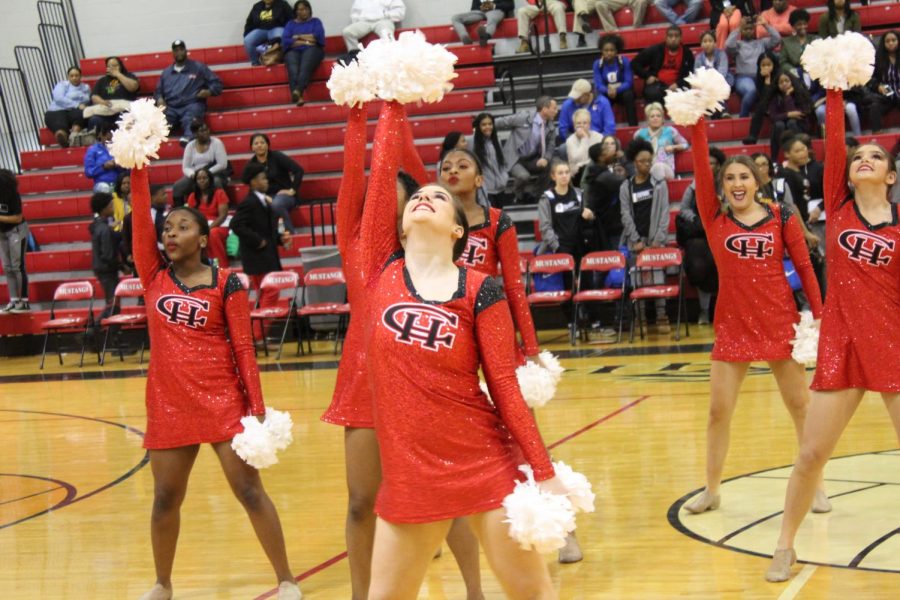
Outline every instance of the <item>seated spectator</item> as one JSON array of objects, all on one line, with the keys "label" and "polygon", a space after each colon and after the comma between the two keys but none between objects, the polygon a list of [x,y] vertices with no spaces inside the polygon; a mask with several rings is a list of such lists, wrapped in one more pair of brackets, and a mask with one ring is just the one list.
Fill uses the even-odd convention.
[{"label": "seated spectator", "polygon": [[585,79],[577,79],[573,84],[567,99],[560,108],[559,119],[559,134],[563,144],[574,130],[573,116],[576,110],[584,108],[589,110],[591,120],[590,125],[593,130],[604,135],[615,133],[615,118],[610,104],[605,96],[595,97],[592,90],[591,83]]},{"label": "seated spectator", "polygon": [[779,174],[770,156],[761,152],[750,155],[757,167],[760,178],[759,193],[761,198],[767,198],[779,203],[783,203],[792,207],[797,215],[798,213],[794,204],[790,189],[787,185],[783,176]]},{"label": "seated spectator", "polygon": [[820,15],[818,26],[819,37],[833,37],[846,32],[860,32],[862,28],[859,14],[853,11],[848,0],[827,0],[827,14]]},{"label": "seated spectator", "polygon": [[450,151],[456,149],[467,149],[468,143],[465,134],[459,131],[451,131],[445,135],[444,139],[441,146],[440,156],[442,161],[445,155]]},{"label": "seated spectator", "polygon": [[[531,52],[531,46],[529,40],[529,33],[531,22],[543,12],[543,0],[527,0],[527,3],[523,5],[516,11],[518,36],[520,40],[520,44],[516,52],[521,53]],[[552,19],[559,35],[559,50],[568,49],[566,34],[566,6],[561,0],[546,0],[546,8]],[[551,50],[547,47],[544,52],[546,53]]]},{"label": "seated spectator", "polygon": [[606,97],[610,103],[619,103],[624,107],[629,127],[638,125],[634,96],[634,80],[630,58],[621,55],[624,48],[624,42],[618,35],[606,34],[600,38],[598,45],[602,55],[593,63],[593,76],[594,86],[597,94]]},{"label": "seated spectator", "polygon": [[[863,103],[868,94],[866,88],[860,86],[844,91],[844,108],[848,130],[855,136],[861,135],[861,128],[859,112],[857,107]],[[796,71],[801,75],[797,78],[808,91],[815,108],[815,115],[824,137],[824,132],[826,113],[825,101],[826,93],[824,89],[817,80],[812,79],[807,72],[801,68]]]},{"label": "seated spectator", "polygon": [[[740,31],[733,31],[729,34],[725,48],[728,54],[734,58],[736,75],[734,85],[735,90],[741,98],[740,117],[749,117],[758,97],[755,81],[756,66],[760,56],[764,54],[766,50],[772,50],[781,43],[781,36],[773,27],[758,17],[755,24],[752,18],[743,18]],[[763,26],[770,36],[760,39],[756,38],[756,26]]]},{"label": "seated spectator", "polygon": [[[679,26],[694,22],[699,17],[703,4],[703,0],[654,0],[654,4],[656,8],[670,24]],[[686,6],[685,10],[682,15],[678,15],[673,9],[674,6],[682,3]]]},{"label": "seated spectator", "polygon": [[195,137],[184,149],[182,161],[182,178],[178,179],[173,186],[173,206],[181,206],[185,204],[185,198],[193,190],[195,172],[201,168],[207,168],[213,176],[213,183],[216,188],[223,188],[228,185],[229,177],[228,170],[229,166],[228,157],[224,144],[219,138],[211,136],[209,127],[204,121],[197,119],[190,125]]},{"label": "seated spectator", "polygon": [[468,138],[467,149],[477,157],[481,165],[483,181],[480,191],[485,194],[487,202],[491,207],[502,208],[509,200],[509,196],[506,192],[506,186],[509,170],[504,161],[504,157],[497,133],[493,115],[486,113],[480,113],[473,120],[473,134]]},{"label": "seated spectator", "polygon": [[121,172],[114,185],[114,189],[112,197],[113,205],[112,228],[114,232],[121,233],[125,216],[131,212],[131,190],[130,171]]},{"label": "seated spectator", "polygon": [[[774,28],[783,38],[789,36],[793,33],[793,28],[790,22],[790,16],[798,7],[789,4],[787,0],[772,0],[772,7],[760,13],[760,17],[768,24]],[[766,28],[761,26],[757,26],[756,35],[759,39],[768,35]]]},{"label": "seated spectator", "polygon": [[90,104],[90,88],[82,80],[82,73],[79,68],[72,66],[67,72],[67,80],[58,82],[52,90],[52,99],[44,116],[46,125],[54,134],[57,141],[61,147],[68,147],[70,134],[80,131],[86,124],[83,114],[84,109]]},{"label": "seated spectator", "polygon": [[18,191],[18,184],[16,176],[12,171],[0,168],[0,259],[7,284],[9,296],[8,304],[0,308],[0,313],[24,313],[30,311],[28,284],[25,255],[29,233],[28,223],[24,220],[21,197]]},{"label": "seated spectator", "polygon": [[651,167],[651,171],[654,178],[663,181],[675,179],[675,154],[687,150],[690,146],[686,139],[674,128],[665,124],[664,107],[656,102],[646,106],[645,115],[648,121],[648,126],[635,131],[634,138],[643,140],[649,143],[653,151],[654,160]]},{"label": "seated spectator", "polygon": [[729,69],[728,57],[724,50],[716,46],[716,35],[711,31],[707,31],[702,34],[700,40],[700,49],[695,56],[694,63],[694,70],[696,71],[701,68],[707,68],[714,69],[720,73],[731,87],[734,83],[734,79]]},{"label": "seated spectator", "polygon": [[755,12],[749,0],[711,0],[710,28],[715,34],[716,47],[723,50],[728,36],[732,31],[740,29],[742,17],[752,16]]},{"label": "seated spectator", "polygon": [[650,46],[639,53],[632,62],[632,68],[635,74],[645,80],[643,96],[647,103],[662,102],[666,91],[688,86],[685,78],[693,72],[693,55],[688,48],[682,45],[682,34],[680,28],[674,24],[667,28],[665,42]]},{"label": "seated spectator", "polygon": [[205,64],[188,59],[185,43],[181,40],[175,40],[172,44],[172,52],[175,63],[163,70],[155,92],[156,103],[165,111],[167,120],[172,128],[182,128],[182,136],[179,141],[184,146],[193,138],[192,123],[203,120],[206,110],[206,98],[221,94],[223,86],[221,81]]},{"label": "seated spectator", "polygon": [[617,250],[622,231],[621,214],[619,206],[619,196],[621,185],[628,174],[618,172],[615,167],[620,164],[623,155],[619,141],[615,136],[604,136],[602,143],[591,146],[588,151],[590,162],[585,168],[580,182],[585,205],[595,214],[593,239],[595,248],[599,250]]},{"label": "seated spectator", "polygon": [[308,0],[297,0],[294,6],[295,18],[287,23],[283,33],[282,44],[284,51],[284,61],[288,74],[292,98],[298,107],[305,103],[304,93],[310,82],[315,71],[324,59],[326,38],[323,24],[318,18],[312,17],[312,9]]},{"label": "seated spectator", "polygon": [[757,60],[756,74],[753,81],[758,99],[751,120],[748,137],[743,139],[743,143],[749,145],[756,143],[762,128],[763,120],[767,113],[769,100],[774,91],[777,84],[777,77],[779,64],[777,56],[772,51],[765,51]]},{"label": "seated spectator", "polygon": [[[260,293],[259,306],[263,308],[274,306],[278,300],[278,290],[259,291],[262,280],[267,273],[282,270],[278,250],[279,246],[291,247],[291,236],[286,232],[279,235],[278,228],[279,215],[273,208],[272,199],[267,193],[271,186],[266,173],[266,165],[258,163],[248,163],[243,173],[242,181],[251,188],[249,193],[238,206],[230,225],[231,229],[240,239],[240,257],[243,270],[250,278],[252,285]],[[264,337],[265,332],[260,328],[255,334],[259,340]]]},{"label": "seated spectator", "polygon": [[217,187],[213,184],[214,176],[208,168],[201,167],[193,174],[193,189],[187,199],[187,205],[200,211],[207,220],[210,228],[210,234],[207,249],[208,257],[221,267],[229,267],[229,262],[226,250],[226,240],[229,234],[229,228],[223,224],[228,216],[229,200],[223,189]]},{"label": "seated spectator", "polygon": [[285,0],[261,0],[253,5],[245,23],[243,35],[244,47],[252,66],[260,65],[260,58],[257,47],[267,42],[280,41],[285,25],[291,17],[292,13],[290,6]]},{"label": "seated spectator", "polygon": [[[665,181],[653,177],[651,169],[654,159],[654,149],[651,144],[643,139],[634,139],[629,145],[626,151],[627,159],[634,164],[635,174],[621,184],[620,191],[620,207],[623,230],[621,244],[627,244],[630,251],[629,266],[633,266],[637,254],[647,247],[664,247],[667,243],[669,220],[669,210],[668,189]],[[657,333],[668,333],[670,329],[664,299],[655,300]],[[664,274],[660,271],[638,275],[644,278],[643,283],[664,284]]]},{"label": "seated spectator", "polygon": [[614,14],[625,7],[630,8],[632,15],[632,26],[636,28],[642,27],[647,7],[651,0],[594,0],[594,7],[599,17],[601,25],[604,31],[608,33],[613,33],[619,30],[614,18]]},{"label": "seated spectator", "polygon": [[883,116],[900,107],[900,53],[898,49],[898,30],[891,30],[882,35],[878,43],[876,51],[875,69],[870,83],[871,93],[869,99],[869,125],[874,133],[881,132]]},{"label": "seated spectator", "polygon": [[497,27],[505,17],[512,14],[514,9],[514,0],[485,1],[479,0],[472,0],[470,11],[456,14],[451,17],[451,23],[460,41],[464,44],[469,44],[473,43],[466,26],[475,23],[486,22],[478,26],[477,31],[480,46],[485,47],[496,31]]},{"label": "seated spectator", "polygon": [[[815,160],[811,154],[811,144],[808,135],[800,134],[787,140],[782,146],[785,158],[783,173],[786,184],[790,189],[792,199],[809,231],[819,239],[818,250],[822,257],[825,253],[825,231],[826,215],[824,211],[824,168],[821,162]],[[824,282],[820,279],[820,285]]]},{"label": "seated spectator", "polygon": [[373,31],[377,37],[393,37],[397,23],[403,20],[406,8],[403,0],[354,0],[351,9],[351,24],[346,26],[342,32],[348,53],[359,50],[360,40]]},{"label": "seated spectator", "polygon": [[814,133],[813,107],[812,102],[806,89],[797,79],[787,73],[781,72],[776,79],[776,86],[769,100],[767,111],[772,123],[771,146],[770,152],[773,158],[777,158],[782,139],[789,131],[791,136],[801,133]]},{"label": "seated spectator", "polygon": [[112,139],[111,127],[105,122],[100,125],[97,135],[97,141],[87,149],[84,159],[84,175],[94,181],[93,191],[111,193],[118,178],[125,170],[117,165],[109,151],[107,145]]},{"label": "seated spectator", "polygon": [[118,244],[108,223],[109,218],[113,216],[113,198],[111,194],[103,192],[95,192],[91,198],[91,208],[93,215],[93,220],[89,226],[89,230],[91,237],[92,261],[92,268],[95,276],[104,292],[105,306],[99,318],[101,320],[113,314],[115,291],[119,281],[119,273]]},{"label": "seated spectator", "polygon": [[271,210],[281,219],[286,230],[292,234],[295,230],[291,219],[291,211],[299,202],[299,188],[302,182],[304,171],[302,167],[284,153],[270,149],[269,137],[262,133],[255,133],[251,136],[250,143],[251,150],[254,154],[249,160],[244,169],[242,180],[247,180],[248,174],[256,171],[255,165],[261,165],[266,174],[266,181],[268,185],[266,192],[271,198]]},{"label": "seated spectator", "polygon": [[591,112],[584,108],[577,109],[572,118],[574,127],[565,142],[569,167],[572,180],[577,182],[581,180],[583,168],[590,162],[589,153],[589,148],[602,142],[605,136],[591,129]]},{"label": "seated spectator", "polygon": [[807,45],[819,37],[808,32],[808,26],[810,18],[809,12],[802,8],[792,11],[789,18],[789,23],[792,29],[793,34],[782,38],[782,46],[780,54],[781,67],[783,71],[787,71],[800,78],[799,70],[803,68],[800,59]]},{"label": "seated spectator", "polygon": [[535,108],[495,119],[495,128],[499,130],[511,130],[503,148],[503,156],[513,182],[513,192],[517,200],[521,200],[532,176],[537,176],[539,189],[546,189],[549,175],[549,163],[555,148],[554,143],[557,137],[556,127],[554,121],[558,113],[558,105],[552,97],[544,95],[537,98]]},{"label": "seated spectator", "polygon": [[89,128],[96,131],[102,123],[106,123],[114,130],[118,114],[127,110],[131,102],[136,99],[139,88],[139,78],[128,71],[122,59],[118,57],[110,57],[105,60],[106,74],[94,84],[91,97],[92,105],[85,109],[83,116],[88,119],[87,124]]},{"label": "seated spectator", "polygon": [[[710,324],[711,297],[716,294],[718,287],[718,274],[701,219],[697,213],[696,202],[696,182],[692,181],[682,197],[679,213],[676,218],[676,238],[678,245],[684,252],[684,269],[689,282],[697,289],[700,308],[698,325]],[[710,145],[708,159],[716,186],[717,196],[722,197],[718,176],[720,169],[726,160],[725,154],[718,148]]]}]

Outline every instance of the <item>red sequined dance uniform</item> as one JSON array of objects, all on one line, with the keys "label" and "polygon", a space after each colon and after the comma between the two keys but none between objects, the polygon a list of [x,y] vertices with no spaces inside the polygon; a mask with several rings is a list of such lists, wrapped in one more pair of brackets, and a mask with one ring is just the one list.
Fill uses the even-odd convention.
[{"label": "red sequined dance uniform", "polygon": [[[337,200],[337,240],[346,281],[348,298],[352,311],[352,317],[346,334],[331,404],[321,418],[325,422],[352,428],[373,428],[372,399],[367,380],[365,341],[365,329],[369,319],[367,297],[360,263],[364,253],[361,243],[360,230],[365,199],[365,159],[367,134],[366,107],[355,107],[350,110],[344,143],[344,168]],[[424,166],[416,153],[408,123],[404,123],[406,148],[404,154],[404,168],[418,181],[424,182],[426,176]]]},{"label": "red sequined dance uniform", "polygon": [[[800,321],[790,286],[784,273],[783,260],[786,250],[798,273],[815,318],[820,318],[822,311],[821,295],[798,218],[787,207],[780,205],[764,205],[768,215],[750,227],[737,221],[729,210],[722,210],[716,194],[711,170],[705,159],[695,161],[697,206],[719,274],[719,290],[714,324],[716,339],[711,356],[713,360],[733,362],[767,361],[790,359],[792,350],[791,342],[795,334],[792,325]],[[705,120],[701,119],[694,127],[693,144],[695,157],[706,157],[709,153]]]},{"label": "red sequined dance uniform", "polygon": [[134,259],[144,290],[152,352],[146,388],[147,427],[143,447],[150,449],[163,449],[197,444],[227,441],[243,430],[239,420],[244,416],[265,414],[265,409],[251,335],[248,298],[237,277],[228,270],[213,268],[211,286],[204,285],[188,288],[178,280],[173,270],[164,264],[156,245],[156,231],[150,216],[148,173],[146,168],[132,170],[134,246]]},{"label": "red sequined dance uniform", "polygon": [[[552,478],[554,471],[535,424],[521,396],[515,373],[515,342],[511,316],[499,285],[486,275],[461,268],[457,290],[447,302],[425,301],[417,294],[405,266],[397,234],[395,179],[400,152],[398,139],[404,118],[404,107],[391,103],[382,111],[376,135],[372,174],[362,224],[363,269],[370,298],[371,315],[367,330],[367,353],[378,360],[369,362],[369,379],[375,403],[375,423],[382,464],[383,480],[376,503],[376,513],[390,522],[422,523],[498,509],[520,475],[513,440],[520,446],[538,481]],[[494,404],[479,389],[478,367],[482,366]]]},{"label": "red sequined dance uniform", "polygon": [[881,392],[900,392],[900,220],[896,203],[891,205],[892,221],[875,225],[869,224],[860,213],[847,187],[846,154],[842,92],[829,89],[826,101],[826,119],[825,210],[829,220],[826,229],[826,252],[828,284],[824,315],[821,326],[816,372],[811,387],[815,390],[831,390],[858,388]]},{"label": "red sequined dance uniform", "polygon": [[465,267],[495,277],[499,276],[498,265],[502,271],[504,291],[511,309],[515,326],[522,339],[526,356],[535,356],[540,350],[532,317],[526,298],[520,274],[518,241],[514,224],[508,215],[500,209],[492,208],[484,208],[485,218],[483,223],[470,228],[467,246],[457,262],[459,266]]}]

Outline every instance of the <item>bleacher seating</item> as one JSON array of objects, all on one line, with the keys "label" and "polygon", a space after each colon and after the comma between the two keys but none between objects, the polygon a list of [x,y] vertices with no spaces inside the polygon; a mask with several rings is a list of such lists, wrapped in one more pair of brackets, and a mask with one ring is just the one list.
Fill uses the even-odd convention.
[{"label": "bleacher seating", "polygon": [[[307,172],[300,193],[305,204],[294,211],[293,220],[299,231],[290,250],[283,252],[286,269],[300,271],[299,254],[313,244],[312,224],[331,226],[331,213],[318,211],[310,202],[330,202],[336,195],[340,180],[345,109],[331,104],[324,83],[335,57],[344,52],[343,39],[338,35],[327,38],[326,51],[329,57],[316,72],[303,107],[292,106],[284,66],[248,67],[242,45],[190,49],[190,57],[208,64],[224,80],[225,92],[209,101],[207,121],[213,134],[224,141],[237,174],[249,157],[249,139],[254,130],[268,133],[273,148],[290,154]],[[52,133],[44,129],[39,134],[44,150],[22,153],[19,183],[24,201],[24,214],[42,251],[28,253],[29,296],[36,309],[32,314],[0,315],[0,335],[37,333],[54,290],[62,282],[78,278],[93,282],[97,299],[103,297],[100,288],[91,276],[89,191],[92,183],[81,173],[85,148],[57,148]],[[471,116],[488,107],[485,90],[496,87],[499,62],[504,60],[531,61],[529,56],[492,56],[492,46],[460,45],[450,24],[421,28],[430,41],[447,44],[459,58],[454,90],[440,103],[408,107],[418,147],[427,165],[435,164],[441,138],[452,130],[471,131]],[[629,9],[615,14],[629,57],[641,49],[662,41],[667,24],[651,5],[642,28],[633,28]],[[710,139],[728,154],[768,152],[768,124],[763,130],[763,143],[747,146],[738,142],[748,134],[749,120],[736,118],[710,122]],[[172,62],[170,51],[122,56],[127,66],[141,78],[141,94],[152,94],[161,70]],[[857,7],[866,32],[879,33],[900,24],[900,3],[881,1],[866,7]],[[162,146],[159,159],[151,169],[151,181],[170,184],[180,177],[181,148],[174,138]],[[681,178],[669,182],[672,228],[678,204],[691,179],[693,152],[689,150],[677,156],[676,169]],[[708,29],[708,2],[699,21],[682,27],[684,42],[696,51],[701,34]],[[81,60],[84,76],[89,83],[105,73],[104,58]],[[822,0],[792,0],[792,4],[808,9],[812,15],[811,32],[825,10]],[[500,24],[494,39],[510,42],[516,38],[515,18],[507,18]],[[619,139],[626,143],[633,136],[634,128],[624,126],[624,115],[616,105]],[[235,182],[227,190],[234,202],[246,195],[247,187]],[[369,105],[369,140],[373,136],[379,105]],[[598,51],[572,49],[568,54],[592,61]],[[897,138],[895,132],[876,136],[880,142],[891,147]],[[7,302],[6,283],[0,284],[0,302]],[[820,157],[825,152],[819,139],[813,145]],[[595,14],[591,19],[595,31],[601,32]],[[896,112],[888,127],[900,125]],[[544,23],[538,18],[536,28],[542,34]],[[732,97],[732,111],[736,112],[736,97]],[[566,15],[571,28],[573,14]],[[79,315],[78,308],[66,312]],[[469,27],[473,36],[477,25]]]}]

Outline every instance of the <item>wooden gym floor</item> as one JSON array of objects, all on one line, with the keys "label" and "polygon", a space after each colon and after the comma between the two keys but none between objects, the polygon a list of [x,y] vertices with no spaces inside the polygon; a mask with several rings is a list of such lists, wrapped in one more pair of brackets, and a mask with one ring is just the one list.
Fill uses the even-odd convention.
[{"label": "wooden gym floor", "polygon": [[[712,328],[701,326],[679,344],[653,335],[643,343],[569,346],[559,332],[541,332],[542,343],[560,354],[567,370],[555,400],[537,412],[541,430],[554,455],[588,475],[597,493],[597,512],[579,517],[578,535],[585,552],[584,562],[564,566],[547,557],[561,599],[780,598],[857,599],[900,598],[900,450],[880,398],[869,394],[846,432],[826,473],[835,511],[807,518],[799,538],[800,574],[791,584],[767,584],[762,576],[777,535],[786,480],[796,449],[793,431],[771,375],[760,365],[753,368],[744,385],[733,427],[721,510],[697,516],[688,515],[679,507],[703,486],[709,356]],[[70,354],[62,368],[51,355],[43,372],[37,371],[38,357],[0,359],[0,586],[4,598],[136,599],[154,582],[148,524],[153,482],[140,441],[145,422],[143,373],[135,356],[109,357],[104,369],[89,363],[81,370]],[[296,441],[263,477],[280,512],[292,565],[309,600],[350,598],[349,574],[344,543],[345,503],[342,430],[318,421],[331,396],[337,364],[329,343],[320,343],[312,357],[295,358],[290,346],[282,362],[261,358],[263,384],[268,404],[293,414]],[[272,597],[274,578],[237,501],[231,495],[212,452],[206,448],[197,460],[184,509],[174,576],[176,599],[248,599]],[[451,554],[447,550],[431,567],[419,597],[433,600],[465,598],[464,589]],[[484,587],[487,598],[503,597],[483,560]]]}]

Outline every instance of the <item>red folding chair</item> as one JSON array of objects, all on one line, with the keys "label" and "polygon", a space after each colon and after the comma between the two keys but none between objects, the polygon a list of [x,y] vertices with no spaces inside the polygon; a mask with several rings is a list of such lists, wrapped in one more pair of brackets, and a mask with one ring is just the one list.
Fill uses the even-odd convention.
[{"label": "red folding chair", "polygon": [[[94,290],[90,281],[75,281],[60,284],[55,290],[50,311],[50,319],[42,324],[41,328],[45,333],[40,365],[40,369],[43,369],[47,347],[50,335],[55,337],[60,366],[63,365],[62,351],[59,336],[66,334],[78,334],[82,335],[81,354],[79,367],[83,366],[84,353],[89,330],[94,325],[93,312],[93,302]],[[58,303],[78,302],[87,300],[88,304],[87,314],[83,316],[75,314],[57,317]],[[98,352],[98,364],[100,361],[100,357]]]},{"label": "red folding chair", "polygon": [[[528,268],[526,276],[526,300],[531,308],[562,307],[572,301],[575,276],[575,260],[573,255],[562,253],[556,254],[547,254],[531,257],[528,262]],[[564,274],[569,273],[573,281],[572,287],[568,289],[545,291],[535,291],[535,275],[543,275]],[[574,345],[574,329],[570,327],[570,341]]]},{"label": "red folding chair", "polygon": [[[250,311],[251,323],[251,332],[255,331],[253,325],[255,321],[261,322],[263,334],[263,346],[265,354],[268,358],[269,352],[267,338],[265,334],[265,321],[284,320],[284,325],[280,339],[276,360],[280,359],[287,330],[294,316],[299,286],[299,275],[292,271],[274,271],[265,275],[258,290],[255,308]],[[260,307],[260,300],[265,290],[276,290],[279,294],[285,290],[290,290],[290,295],[287,306],[280,305],[268,307]],[[252,333],[255,345],[255,333]]]},{"label": "red folding chair", "polygon": [[[128,278],[119,282],[116,288],[113,305],[113,315],[100,320],[100,327],[106,329],[100,355],[100,364],[104,365],[110,333],[115,329],[117,333],[125,330],[136,331],[143,330],[140,352],[139,364],[142,364],[144,351],[147,343],[147,316],[145,307],[136,305],[128,308],[126,312],[119,312],[122,308],[122,301],[127,298],[141,298],[144,291],[138,278]],[[117,348],[120,357],[120,361],[124,361],[124,349],[120,338]]]},{"label": "red folding chair", "polygon": [[[301,335],[306,335],[307,347],[308,351],[312,354],[311,343],[312,336],[311,317],[337,316],[334,353],[337,354],[339,348],[343,341],[343,336],[349,321],[350,313],[350,305],[346,301],[346,282],[342,269],[338,267],[314,268],[305,274],[304,280],[303,304],[297,312],[301,320]],[[325,288],[343,285],[343,301],[309,302],[309,293],[312,288]],[[298,339],[298,348],[300,343]]]},{"label": "red folding chair", "polygon": [[[684,306],[684,275],[682,253],[679,248],[646,248],[638,254],[632,271],[634,288],[630,294],[633,318],[631,330],[630,341],[634,341],[634,318],[638,321],[641,339],[644,339],[643,322],[643,302],[647,300],[668,299],[678,298],[678,307],[675,334],[675,341],[680,340],[680,328]],[[666,272],[670,268],[677,268],[677,284],[653,284],[653,274],[661,272],[664,281]],[[684,318],[685,336],[689,337],[688,322]],[[643,284],[648,279],[651,283]]]},{"label": "red folding chair", "polygon": [[617,287],[582,290],[581,280],[587,273],[607,273],[615,269],[627,269],[627,262],[623,253],[616,251],[600,251],[587,254],[581,260],[578,280],[576,284],[576,292],[573,298],[574,312],[573,321],[576,337],[586,339],[586,330],[579,326],[578,311],[580,305],[592,303],[605,303],[614,302],[618,303],[618,331],[617,342],[621,341],[622,326],[625,304],[625,279],[623,275],[621,285]]}]

